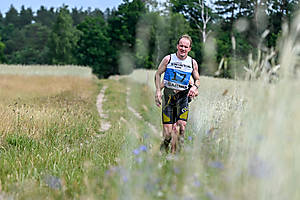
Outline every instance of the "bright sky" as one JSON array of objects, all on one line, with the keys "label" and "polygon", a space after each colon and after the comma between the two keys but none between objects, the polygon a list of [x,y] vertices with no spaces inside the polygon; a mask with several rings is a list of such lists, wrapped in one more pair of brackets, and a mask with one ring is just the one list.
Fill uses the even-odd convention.
[{"label": "bright sky", "polygon": [[27,8],[31,7],[34,12],[39,9],[41,5],[45,6],[48,10],[51,7],[57,8],[65,4],[69,6],[69,8],[73,8],[77,7],[79,10],[82,6],[83,10],[86,10],[89,6],[93,10],[96,8],[101,9],[99,10],[105,11],[106,8],[110,8],[110,9],[114,7],[116,8],[124,1],[122,0],[45,0],[0,0],[0,11],[3,15],[4,14],[9,10],[11,4],[12,5],[13,5],[19,12],[22,5],[24,5],[26,9]]}]

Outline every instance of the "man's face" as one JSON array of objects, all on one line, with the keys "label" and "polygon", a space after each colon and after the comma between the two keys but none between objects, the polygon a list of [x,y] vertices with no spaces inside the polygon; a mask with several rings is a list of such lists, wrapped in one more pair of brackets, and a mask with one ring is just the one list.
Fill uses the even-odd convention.
[{"label": "man's face", "polygon": [[190,51],[191,49],[190,45],[190,41],[186,38],[181,38],[178,44],[177,45],[177,57],[178,55],[180,59],[185,59]]}]

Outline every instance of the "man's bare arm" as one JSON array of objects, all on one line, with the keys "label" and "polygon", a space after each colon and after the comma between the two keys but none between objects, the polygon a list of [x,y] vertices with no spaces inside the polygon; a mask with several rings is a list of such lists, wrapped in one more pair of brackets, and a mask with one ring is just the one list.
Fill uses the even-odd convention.
[{"label": "man's bare arm", "polygon": [[155,97],[156,105],[159,106],[161,105],[162,99],[161,88],[162,90],[161,83],[161,76],[166,70],[167,65],[170,59],[170,56],[165,56],[159,65],[158,69],[155,74],[155,82],[156,92]]},{"label": "man's bare arm", "polygon": [[198,96],[198,89],[200,85],[200,76],[198,70],[198,66],[197,62],[193,59],[193,70],[192,74],[194,81],[194,83],[189,92],[188,96],[194,97]]},{"label": "man's bare arm", "polygon": [[195,84],[198,89],[200,85],[200,76],[198,70],[198,65],[196,61],[194,59],[193,62],[193,66],[194,68],[192,73],[194,80],[194,86]]}]

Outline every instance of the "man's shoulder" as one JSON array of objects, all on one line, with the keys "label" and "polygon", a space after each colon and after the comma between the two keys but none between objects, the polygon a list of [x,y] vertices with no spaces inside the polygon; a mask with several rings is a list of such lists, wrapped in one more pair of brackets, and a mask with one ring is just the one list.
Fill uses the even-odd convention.
[{"label": "man's shoulder", "polygon": [[166,55],[163,59],[163,60],[165,63],[169,63],[171,59],[171,55],[173,54],[170,54]]}]

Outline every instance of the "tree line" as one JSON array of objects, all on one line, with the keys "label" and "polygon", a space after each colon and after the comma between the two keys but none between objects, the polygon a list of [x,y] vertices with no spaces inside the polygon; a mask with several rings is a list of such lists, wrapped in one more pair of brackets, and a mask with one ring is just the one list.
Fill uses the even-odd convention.
[{"label": "tree line", "polygon": [[[216,66],[221,61],[226,63],[226,67],[219,76],[226,77],[234,77],[233,71],[247,61],[248,53],[255,52],[256,48],[265,49],[275,47],[277,42],[281,35],[281,27],[283,23],[289,23],[299,6],[298,0],[216,0],[211,2],[203,0],[170,0],[162,5],[158,4],[156,0],[124,0],[117,8],[102,10],[96,9],[90,9],[85,10],[76,8],[69,9],[68,5],[63,5],[58,8],[47,8],[42,6],[36,11],[22,6],[19,12],[12,4],[4,16],[0,12],[0,63],[13,64],[37,64],[60,65],[68,64],[90,66],[98,77],[105,78],[111,75],[130,73],[132,69],[142,68],[155,69],[164,55],[176,51],[177,38],[182,34],[187,33],[193,37],[193,46],[190,54],[198,61],[200,73],[213,76],[215,69],[211,70],[205,60],[214,60]],[[210,43],[214,43],[213,48],[209,48]],[[211,49],[211,53],[207,53],[205,49]],[[262,36],[267,29],[269,34]]]}]

